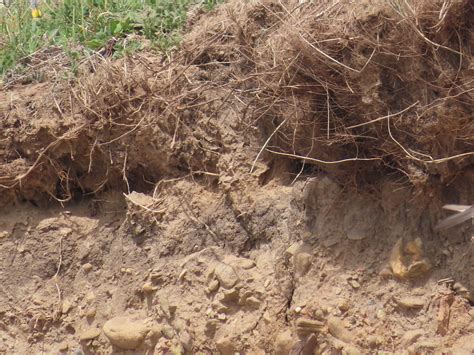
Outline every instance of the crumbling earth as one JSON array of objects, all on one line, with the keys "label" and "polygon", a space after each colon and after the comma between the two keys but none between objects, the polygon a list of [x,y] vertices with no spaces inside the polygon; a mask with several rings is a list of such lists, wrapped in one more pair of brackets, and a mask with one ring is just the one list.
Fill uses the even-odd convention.
[{"label": "crumbling earth", "polygon": [[191,353],[357,354],[361,353],[408,354],[440,353],[467,354],[474,353],[474,293],[472,226],[469,222],[441,232],[433,231],[445,203],[473,204],[474,192],[472,96],[473,4],[469,1],[413,1],[404,2],[322,2],[262,1],[253,3],[230,1],[209,14],[193,14],[180,49],[169,60],[148,52],[114,61],[87,62],[80,68],[78,80],[9,85],[0,95],[0,283],[0,352],[8,354],[49,353],[80,354],[113,353],[136,354]]}]

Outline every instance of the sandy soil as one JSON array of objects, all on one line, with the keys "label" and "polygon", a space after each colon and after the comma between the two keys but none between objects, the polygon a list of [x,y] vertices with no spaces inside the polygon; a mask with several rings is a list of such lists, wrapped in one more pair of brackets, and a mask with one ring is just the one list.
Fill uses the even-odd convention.
[{"label": "sandy soil", "polygon": [[[450,80],[436,71],[459,65],[452,52],[440,50],[424,57],[406,53],[408,45],[428,53],[425,39],[416,34],[399,44],[401,56],[398,65],[387,51],[406,29],[391,8],[364,1],[349,10],[334,5],[268,1],[252,3],[231,1],[210,14],[193,14],[182,45],[170,63],[149,51],[126,59],[85,63],[76,82],[11,83],[0,94],[0,353],[11,354],[410,354],[474,354],[474,231],[470,221],[436,233],[433,226],[448,213],[441,208],[446,203],[472,204],[474,200],[474,166],[470,151],[474,145],[472,113],[472,37],[463,32],[466,55],[457,71],[445,71]],[[454,46],[444,25],[469,27],[469,1],[453,1],[432,39]],[[294,28],[321,34],[321,48],[341,57],[314,59],[321,52],[304,53]],[[444,2],[419,2],[420,26],[430,22],[423,16]],[[385,33],[378,51],[365,48],[381,23]],[[320,29],[348,31],[335,46]],[[349,65],[369,63],[360,74],[338,66],[334,58]],[[394,116],[391,131],[381,115],[404,110],[410,114]],[[312,16],[321,12],[339,19],[353,19],[346,25]],[[414,68],[423,68],[426,81],[409,80]],[[331,165],[320,161],[347,159],[351,161]],[[335,129],[325,131],[329,116]],[[366,28],[366,37],[351,36]],[[343,51],[352,47],[353,58]],[[328,82],[318,85],[321,74]]]}]

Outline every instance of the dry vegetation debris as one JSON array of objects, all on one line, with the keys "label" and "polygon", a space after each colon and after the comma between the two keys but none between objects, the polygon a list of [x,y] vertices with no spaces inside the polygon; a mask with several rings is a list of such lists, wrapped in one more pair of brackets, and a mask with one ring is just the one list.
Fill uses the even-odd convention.
[{"label": "dry vegetation debris", "polygon": [[[278,354],[388,352],[409,354],[435,352],[472,353],[474,279],[471,270],[474,256],[468,224],[436,232],[443,203],[471,204],[474,195],[473,48],[474,5],[469,0],[331,1],[314,2],[265,0],[247,2],[231,0],[208,14],[197,12],[190,20],[181,48],[168,57],[147,51],[116,60],[94,56],[80,63],[77,78],[24,85],[15,77],[0,95],[0,205],[7,205],[0,217],[0,242],[5,271],[0,276],[5,291],[1,293],[0,351],[106,351],[112,347],[147,352],[274,352]],[[64,62],[48,62],[43,52],[31,60],[50,73],[61,72]],[[14,198],[42,206],[58,200],[68,211],[52,203],[45,210],[14,202]]]},{"label": "dry vegetation debris", "polygon": [[[212,15],[194,18],[180,50],[171,57],[159,59],[151,55],[136,55],[113,62],[102,60],[83,63],[77,82],[48,87],[32,100],[21,98],[9,101],[7,91],[2,100],[4,129],[2,133],[4,164],[0,181],[4,188],[45,185],[39,189],[61,200],[70,199],[75,189],[90,194],[112,184],[143,186],[143,180],[155,182],[164,176],[174,177],[195,172],[218,174],[217,167],[227,130],[243,136],[259,131],[261,145],[255,159],[297,159],[303,166],[312,164],[346,174],[368,175],[393,171],[403,174],[415,185],[423,186],[432,181],[448,181],[472,162],[474,129],[472,117],[474,81],[472,66],[474,5],[469,1],[393,1],[381,3],[366,0],[355,4],[349,1],[311,3],[263,1],[252,4],[232,1],[218,8]],[[221,113],[233,109],[235,118],[230,129]],[[40,176],[48,176],[42,184],[37,182]],[[52,126],[57,132],[47,132]]]}]

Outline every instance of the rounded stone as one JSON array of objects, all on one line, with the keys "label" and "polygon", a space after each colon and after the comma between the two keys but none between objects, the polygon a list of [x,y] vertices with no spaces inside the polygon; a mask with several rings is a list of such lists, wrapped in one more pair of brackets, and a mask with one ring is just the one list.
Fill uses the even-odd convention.
[{"label": "rounded stone", "polygon": [[276,355],[285,355],[289,354],[295,342],[293,338],[290,330],[285,331],[278,334],[275,340],[274,348],[275,352]]},{"label": "rounded stone", "polygon": [[233,267],[227,264],[222,263],[218,263],[216,266],[214,271],[217,278],[220,284],[225,288],[229,289],[235,286],[239,280],[239,278]]},{"label": "rounded stone", "polygon": [[158,338],[157,330],[149,327],[145,322],[133,320],[127,317],[116,317],[106,322],[103,327],[104,333],[113,345],[121,349],[132,350],[139,348],[144,342],[146,337]]}]

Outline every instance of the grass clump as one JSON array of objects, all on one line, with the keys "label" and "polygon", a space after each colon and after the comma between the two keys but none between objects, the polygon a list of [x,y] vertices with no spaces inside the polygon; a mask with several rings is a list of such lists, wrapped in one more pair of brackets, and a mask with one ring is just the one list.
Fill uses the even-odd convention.
[{"label": "grass clump", "polygon": [[[32,19],[29,0],[10,1],[11,5],[0,7],[0,76],[22,59],[47,45],[61,46],[65,51],[74,52],[73,48],[80,44],[90,50],[98,50],[112,37],[120,38],[133,33],[141,35],[151,40],[153,45],[159,49],[165,50],[177,44],[179,40],[178,30],[184,25],[188,9],[193,5],[204,6],[207,10],[213,7],[221,0],[124,0],[120,1],[102,0],[44,0],[39,3],[43,18]],[[127,47],[133,50],[141,47],[138,43],[133,43]],[[124,54],[119,45],[118,55]]]}]

